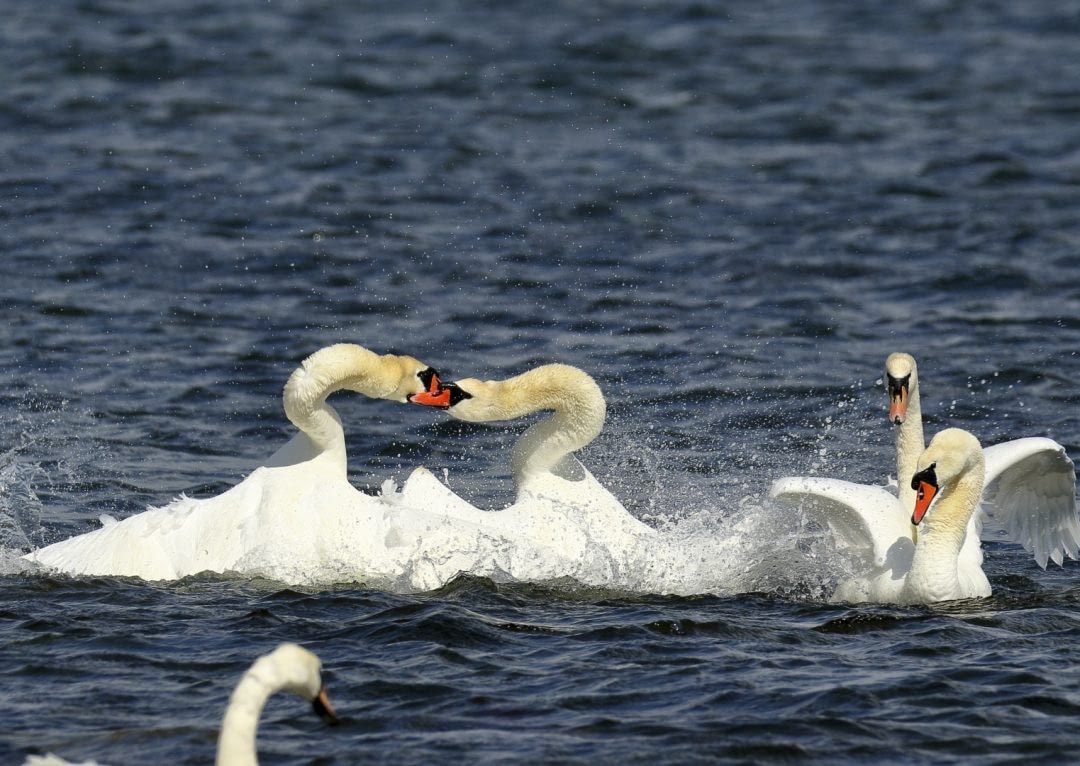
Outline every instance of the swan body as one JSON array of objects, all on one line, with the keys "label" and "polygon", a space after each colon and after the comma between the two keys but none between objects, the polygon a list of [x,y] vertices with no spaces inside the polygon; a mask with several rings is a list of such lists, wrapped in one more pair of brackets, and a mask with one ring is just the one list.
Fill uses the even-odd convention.
[{"label": "swan body", "polygon": [[[588,374],[567,364],[547,364],[503,381],[464,379],[441,385],[439,391],[416,395],[411,401],[447,410],[453,417],[473,423],[514,419],[541,411],[553,411],[549,417],[530,426],[513,446],[511,464],[516,491],[515,503],[499,511],[480,510],[455,494],[433,475],[421,468],[414,472],[402,495],[409,506],[439,507],[443,514],[492,536],[519,544],[517,558],[493,557],[488,566],[502,570],[518,579],[545,579],[571,575],[587,583],[602,581],[597,572],[619,567],[620,553],[626,551],[643,536],[653,535],[655,531],[632,516],[571,453],[589,444],[602,430],[607,408],[601,389]],[[605,560],[605,565],[597,567],[597,553]]]},{"label": "swan body", "polygon": [[929,603],[959,599],[988,597],[992,588],[981,569],[960,574],[960,556],[968,530],[968,522],[976,510],[983,490],[985,461],[981,445],[973,435],[960,429],[950,428],[939,432],[920,456],[910,486],[918,491],[912,515],[912,523],[925,525],[925,530],[920,536],[898,600],[902,603]]},{"label": "swan body", "polygon": [[[910,484],[924,446],[916,364],[910,354],[891,354],[886,361],[886,384],[890,400],[889,420],[896,426],[897,482],[895,490],[825,478],[787,477],[775,481],[769,495],[789,506],[801,507],[835,532],[841,543],[861,554],[874,566],[867,577],[841,584],[834,596],[841,600],[893,600],[863,597],[870,593],[885,594],[889,585],[899,594],[896,572],[904,569],[905,556],[913,552],[918,536],[908,517],[916,495]],[[1004,539],[1021,544],[1044,569],[1050,559],[1061,565],[1064,555],[1077,559],[1080,546],[1080,521],[1077,517],[1074,466],[1061,445],[1048,438],[1027,437],[984,448],[982,502],[970,517],[959,558],[959,571],[969,590],[977,589],[983,580],[980,539]]]},{"label": "swan body", "polygon": [[[283,396],[285,412],[299,432],[241,482],[220,495],[203,500],[186,497],[30,553],[25,558],[51,570],[77,575],[132,576],[150,580],[172,580],[205,571],[253,574],[304,585],[314,577],[322,579],[326,555],[337,555],[340,576],[364,577],[371,572],[363,567],[366,540],[382,533],[387,507],[381,499],[359,492],[348,483],[344,434],[339,416],[325,400],[333,392],[346,389],[371,397],[403,402],[437,384],[437,373],[411,356],[379,355],[357,345],[340,344],[324,348],[309,356],[289,378]],[[381,549],[386,560],[372,562],[376,572],[399,572],[400,551]],[[331,536],[346,527],[357,538],[342,542]]]},{"label": "swan body", "polygon": [[[270,653],[259,657],[245,673],[231,695],[222,723],[218,741],[216,761],[217,766],[257,766],[256,735],[259,718],[266,701],[278,691],[287,691],[311,702],[316,713],[326,720],[336,722],[336,715],[328,700],[321,678],[321,662],[315,654],[295,644],[285,643]],[[24,766],[99,766],[95,760],[75,764],[49,753],[44,755],[29,755],[24,762]]]},{"label": "swan body", "polygon": [[[977,537],[972,545],[970,520],[978,504],[983,480],[984,456],[976,437],[959,429],[947,429],[938,434],[916,463],[922,471],[934,464],[940,493],[929,513],[922,517],[919,535],[912,535],[913,517],[900,518],[896,511],[897,498],[885,488],[832,480],[803,479],[806,492],[800,503],[810,511],[827,517],[834,532],[862,557],[866,574],[841,583],[832,597],[837,601],[887,603],[923,603],[990,596],[990,584],[981,568],[982,556]],[[920,503],[917,493],[911,510]]]}]

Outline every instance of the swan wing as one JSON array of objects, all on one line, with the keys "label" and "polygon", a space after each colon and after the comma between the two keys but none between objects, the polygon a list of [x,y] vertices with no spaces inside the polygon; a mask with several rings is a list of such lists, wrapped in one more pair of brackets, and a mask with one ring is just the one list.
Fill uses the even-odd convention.
[{"label": "swan wing", "polygon": [[614,535],[630,539],[637,535],[653,535],[656,531],[632,515],[616,497],[598,481],[588,469],[571,455],[564,458],[557,473],[544,471],[525,476],[519,484],[516,506],[527,501],[545,503],[557,508],[573,510],[584,525],[600,531],[603,538]]},{"label": "swan wing", "polygon": [[1076,478],[1073,463],[1062,446],[1053,440],[1041,437],[1028,437],[984,448],[986,475],[982,499],[983,539],[989,539],[1003,532],[1009,540],[1019,543],[1034,556],[1039,566],[1045,568],[1049,559],[1061,565],[1064,555],[1077,559],[1080,546],[1080,521],[1077,516],[1076,499]]},{"label": "swan wing", "polygon": [[898,499],[884,487],[861,484],[834,479],[810,477],[785,477],[775,481],[770,491],[770,497],[786,505],[803,509],[819,522],[829,527],[841,542],[855,550],[868,552],[875,567],[889,566],[898,540],[906,541],[905,547],[910,547],[911,537],[909,520],[899,507]]},{"label": "swan wing", "polygon": [[442,516],[475,524],[479,524],[492,518],[490,513],[478,508],[459,496],[441,481],[427,468],[418,467],[410,474],[401,490],[401,502],[407,507],[424,511],[437,516]]}]

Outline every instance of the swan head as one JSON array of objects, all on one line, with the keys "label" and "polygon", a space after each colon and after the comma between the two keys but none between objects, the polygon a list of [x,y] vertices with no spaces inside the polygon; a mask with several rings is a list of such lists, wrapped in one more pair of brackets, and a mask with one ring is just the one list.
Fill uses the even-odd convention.
[{"label": "swan head", "polygon": [[981,491],[983,456],[981,445],[975,436],[961,429],[949,428],[940,432],[935,436],[919,458],[916,471],[911,480],[911,486],[917,493],[911,524],[918,526],[922,522],[935,498],[943,491],[949,491],[972,470],[978,468],[980,474],[978,484]]},{"label": "swan head", "polygon": [[510,378],[500,380],[460,379],[451,383],[442,383],[425,393],[410,398],[413,403],[444,409],[456,419],[471,422],[484,422],[510,420],[544,410],[567,413],[572,419],[585,421],[598,432],[603,423],[606,410],[603,394],[593,378],[583,371],[570,365],[556,363],[542,365]]},{"label": "swan head", "polygon": [[890,354],[885,363],[885,383],[890,402],[889,421],[895,425],[901,425],[907,417],[908,404],[918,386],[918,382],[915,359],[910,354],[897,352]]},{"label": "swan head", "polygon": [[[436,374],[425,391],[412,395],[408,399],[411,403],[449,411],[456,417],[466,420],[474,420],[474,418],[461,417],[461,403],[474,398],[472,394],[464,386],[468,386],[476,391],[478,383],[481,387],[485,382],[473,379],[465,379],[457,381],[442,383]],[[468,405],[465,410],[469,409]]]},{"label": "swan head", "polygon": [[405,403],[412,401],[412,397],[432,391],[438,391],[441,385],[438,373],[435,369],[410,356],[402,355],[386,355],[390,362],[391,367],[395,368],[397,384],[382,397],[394,401]]},{"label": "swan head", "polygon": [[328,699],[321,677],[321,661],[314,653],[296,644],[285,643],[258,661],[265,664],[264,672],[268,682],[311,702],[314,710],[322,719],[334,723],[338,718]]}]

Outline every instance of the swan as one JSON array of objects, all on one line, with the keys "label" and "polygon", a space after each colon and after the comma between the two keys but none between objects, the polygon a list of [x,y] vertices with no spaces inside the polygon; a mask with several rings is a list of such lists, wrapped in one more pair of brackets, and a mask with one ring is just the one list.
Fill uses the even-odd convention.
[{"label": "swan", "polygon": [[982,493],[986,465],[982,446],[972,433],[956,428],[947,428],[936,435],[916,461],[915,472],[908,483],[915,495],[909,524],[922,530],[917,542],[891,533],[881,538],[882,525],[865,525],[859,530],[865,538],[863,549],[886,550],[886,565],[877,567],[867,577],[841,583],[836,596],[838,601],[913,604],[924,604],[961,599],[982,599],[990,594],[990,586],[982,567],[982,554],[976,541],[977,560],[963,552],[971,533],[969,523]]},{"label": "swan", "polygon": [[[978,540],[1006,539],[1021,544],[1044,569],[1050,559],[1060,565],[1065,555],[1077,559],[1080,542],[1080,522],[1077,518],[1074,465],[1061,445],[1046,437],[1027,437],[984,448],[985,475],[981,504],[970,518],[960,557],[962,572],[981,572],[982,555]],[[883,486],[857,484],[835,479],[807,477],[783,477],[772,484],[769,496],[787,505],[804,508],[834,531],[844,544],[857,548],[865,544],[864,529],[874,529],[871,559],[878,572],[892,568],[891,556],[904,555],[904,551],[914,546],[918,536],[907,515],[916,495],[910,483],[924,445],[917,368],[913,356],[896,352],[886,359],[885,380],[890,403],[889,420],[895,425],[898,481],[894,491]]]},{"label": "swan", "polygon": [[[910,485],[914,499],[910,516],[901,519],[895,511],[896,497],[880,488],[851,484],[833,489],[838,505],[830,509],[834,526],[862,557],[867,574],[841,582],[832,596],[834,601],[888,603],[923,603],[990,596],[991,589],[982,567],[982,553],[977,539],[971,544],[970,520],[978,505],[984,479],[985,459],[981,445],[971,433],[951,427],[938,433],[917,460]],[[862,513],[851,510],[859,504],[866,510]],[[912,527],[922,530],[913,536]],[[879,490],[877,497],[868,490]]]},{"label": "swan", "polygon": [[[511,453],[511,471],[516,491],[515,502],[500,511],[482,511],[457,495],[425,468],[415,469],[402,493],[407,505],[441,508],[447,518],[470,525],[483,535],[512,544],[496,550],[487,567],[525,581],[571,575],[585,582],[609,582],[618,559],[640,538],[654,534],[654,530],[632,516],[614,496],[600,484],[572,453],[593,441],[605,425],[606,401],[596,381],[581,369],[565,364],[546,364],[505,380],[462,379],[432,387],[410,398],[412,403],[441,409],[461,421],[476,422],[511,420],[546,410],[553,414],[531,425],[516,442]],[[601,564],[593,557],[600,552]]]},{"label": "swan", "polygon": [[[218,496],[203,500],[181,496],[167,506],[155,508],[32,552],[23,558],[49,569],[73,575],[135,576],[147,580],[172,580],[205,571],[250,573],[300,585],[322,578],[329,557],[336,577],[362,578],[371,572],[357,566],[378,553],[355,549],[373,536],[386,532],[380,526],[386,503],[360,492],[348,483],[344,434],[339,416],[325,398],[342,388],[372,397],[405,403],[415,395],[439,388],[438,372],[411,356],[379,355],[355,343],[326,346],[307,357],[288,379],[282,396],[286,415],[299,432],[241,482]],[[367,561],[376,571],[399,572],[407,552],[382,550],[388,561]],[[338,540],[351,541],[353,547],[342,550]]]},{"label": "swan", "polygon": [[256,748],[256,730],[263,706],[276,691],[287,691],[311,702],[314,711],[323,719],[334,723],[337,719],[336,714],[328,699],[321,678],[321,662],[314,653],[296,644],[285,643],[270,653],[261,657],[247,670],[232,694],[222,721],[216,761],[217,766],[253,766],[257,763]]},{"label": "swan", "polygon": [[893,575],[903,583],[895,600],[890,592],[870,592],[868,600],[907,603],[928,603],[969,598],[982,598],[991,595],[991,587],[980,566],[961,571],[960,554],[969,533],[968,522],[976,510],[983,491],[985,464],[984,452],[975,435],[958,428],[948,428],[938,433],[917,459],[914,474],[908,485],[916,492],[911,519],[912,526],[926,527],[915,545],[909,567],[906,572],[898,570]]},{"label": "swan", "polygon": [[[321,662],[314,653],[296,644],[283,643],[273,651],[258,658],[245,673],[232,693],[222,721],[217,747],[216,766],[253,766],[257,765],[256,732],[261,712],[267,700],[278,691],[287,691],[311,702],[315,713],[328,722],[337,722],[336,714],[330,703],[321,679]],[[29,755],[23,766],[98,766],[97,762],[91,761],[73,764],[49,752],[45,755]]]}]

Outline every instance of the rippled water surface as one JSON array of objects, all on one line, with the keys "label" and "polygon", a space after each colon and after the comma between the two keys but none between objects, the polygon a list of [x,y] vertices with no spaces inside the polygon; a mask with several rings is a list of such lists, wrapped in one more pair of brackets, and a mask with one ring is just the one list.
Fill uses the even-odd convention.
[{"label": "rippled water surface", "polygon": [[[958,424],[990,443],[1028,435],[1050,435],[1080,457],[1080,131],[1080,3],[504,3],[58,2],[13,1],[0,22],[0,365],[0,721],[0,760],[13,763],[43,750],[104,763],[210,763],[228,691],[255,656],[288,639],[320,654],[343,723],[327,728],[292,699],[272,699],[260,729],[260,756],[268,763],[1064,762],[1080,745],[1080,570],[1075,562],[1043,571],[1015,545],[984,545],[992,598],[932,608],[824,604],[834,571],[799,536],[801,520],[764,499],[773,478],[809,473],[880,482],[894,457],[879,372],[890,350],[918,356],[928,431]],[[303,356],[338,340],[413,354],[451,376],[505,377],[544,362],[563,361],[590,371],[609,398],[608,427],[580,457],[637,517],[697,540],[743,530],[740,574],[691,597],[581,587],[573,582],[507,583],[464,574],[431,593],[385,592],[357,582],[311,591],[222,576],[168,583],[51,577],[21,568],[19,554],[186,493],[205,498],[233,485],[288,437],[280,386]],[[339,395],[354,485],[369,491],[423,463],[477,505],[496,509],[512,500],[508,449],[525,424],[464,425],[427,410]],[[689,555],[671,567],[723,572],[727,563]]]}]

